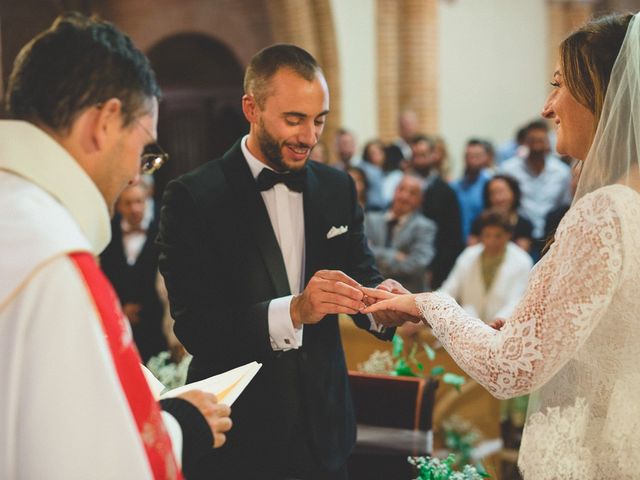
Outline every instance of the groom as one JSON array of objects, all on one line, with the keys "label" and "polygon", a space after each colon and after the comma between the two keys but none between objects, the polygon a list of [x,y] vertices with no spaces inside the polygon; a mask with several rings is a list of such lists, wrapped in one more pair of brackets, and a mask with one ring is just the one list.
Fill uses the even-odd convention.
[{"label": "groom", "polygon": [[[382,339],[391,339],[395,327],[407,319],[397,314],[383,313],[375,317],[360,314],[364,299],[359,285],[374,286],[382,282],[363,232],[363,214],[357,203],[355,187],[347,174],[307,159],[323,130],[330,105],[326,80],[313,56],[297,46],[281,44],[264,49],[253,57],[246,71],[242,106],[251,130],[223,156],[169,183],[164,195],[158,244],[161,250],[160,267],[167,284],[177,336],[193,356],[188,381],[198,380],[254,360],[263,363],[262,369],[233,406],[234,427],[224,448],[214,452],[200,465],[198,478],[253,478],[347,479],[345,462],[355,442],[355,423],[337,317],[338,312],[352,315],[357,326]],[[387,289],[404,290],[397,282],[385,281]]]}]

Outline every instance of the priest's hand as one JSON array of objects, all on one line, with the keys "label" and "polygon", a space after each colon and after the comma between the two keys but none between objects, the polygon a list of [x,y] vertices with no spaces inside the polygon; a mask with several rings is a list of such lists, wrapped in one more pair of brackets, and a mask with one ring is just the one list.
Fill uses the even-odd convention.
[{"label": "priest's hand", "polygon": [[123,312],[128,319],[131,325],[137,325],[140,321],[140,313],[142,308],[141,304],[137,303],[125,303],[122,308]]},{"label": "priest's hand", "polygon": [[354,315],[360,312],[365,306],[360,284],[341,271],[329,270],[319,270],[311,279],[302,293],[291,300],[290,311],[292,322],[295,328],[299,328],[304,324],[314,324],[322,320],[326,315],[342,313]]},{"label": "priest's hand", "polygon": [[226,433],[232,428],[232,422],[230,418],[231,408],[224,404],[219,404],[215,395],[198,390],[189,390],[178,397],[193,404],[200,412],[204,417],[209,425],[214,439],[213,446],[215,448],[221,447],[226,441]]},{"label": "priest's hand", "polygon": [[[366,310],[362,313],[372,313],[376,323],[389,327],[395,327],[403,325],[407,322],[418,323],[422,320],[422,316],[415,316],[408,312],[380,309],[374,312]],[[379,291],[396,295],[410,295],[410,292],[394,279],[386,279],[375,289],[368,289],[364,288],[363,292],[365,296],[363,301],[367,307],[374,304],[380,300],[387,298],[384,294],[379,293]],[[378,291],[374,294],[368,295],[367,291]]]}]

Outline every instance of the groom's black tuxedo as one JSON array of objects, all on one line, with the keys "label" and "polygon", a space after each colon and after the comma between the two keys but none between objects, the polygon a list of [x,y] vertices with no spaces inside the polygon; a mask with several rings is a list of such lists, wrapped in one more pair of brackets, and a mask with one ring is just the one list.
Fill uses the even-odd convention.
[{"label": "groom's black tuxedo", "polygon": [[[345,364],[336,315],[329,315],[316,325],[304,325],[302,348],[284,352],[272,350],[268,327],[268,309],[270,300],[290,294],[285,265],[264,203],[238,142],[222,158],[211,161],[170,183],[164,193],[158,244],[161,250],[160,267],[168,288],[177,336],[194,357],[189,370],[189,381],[201,379],[255,360],[263,363],[262,369],[232,407],[233,424],[224,447],[213,452],[202,464],[202,473],[217,478],[269,478],[278,466],[286,463],[293,431],[302,431],[308,439],[310,452],[320,465],[332,470],[344,464],[355,442],[355,424]],[[357,204],[354,184],[347,174],[310,160],[306,167],[306,182],[303,193],[305,241],[305,285],[316,271],[323,269],[341,270],[364,285],[375,286],[382,280],[363,234],[363,214]],[[326,234],[333,227],[348,226],[347,233],[328,239]],[[359,327],[368,330],[371,324],[366,316],[358,315],[353,318]],[[387,339],[394,335],[391,328],[381,336]]]}]

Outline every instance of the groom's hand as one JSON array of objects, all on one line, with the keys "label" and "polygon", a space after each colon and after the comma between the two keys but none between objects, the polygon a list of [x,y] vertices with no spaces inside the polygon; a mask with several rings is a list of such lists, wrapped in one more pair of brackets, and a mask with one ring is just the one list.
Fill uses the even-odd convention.
[{"label": "groom's hand", "polygon": [[[372,314],[374,318],[375,322],[386,327],[398,327],[408,322],[417,323],[421,322],[421,318],[412,316],[401,312],[389,311],[379,311]],[[376,288],[396,294],[407,294],[411,293],[399,282],[393,279],[386,279]],[[368,305],[375,303],[375,300],[365,296],[364,303]]]},{"label": "groom's hand", "polygon": [[299,328],[304,324],[310,324],[317,323],[329,314],[345,313],[353,315],[358,313],[364,307],[363,296],[359,283],[340,271],[326,270],[319,270],[311,279],[303,292],[292,299],[290,307],[290,314],[294,328]]}]

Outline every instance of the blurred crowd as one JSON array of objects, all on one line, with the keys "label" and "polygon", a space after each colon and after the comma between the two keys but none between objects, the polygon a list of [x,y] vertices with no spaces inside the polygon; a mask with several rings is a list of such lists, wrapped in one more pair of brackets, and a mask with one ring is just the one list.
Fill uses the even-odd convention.
[{"label": "blurred crowd", "polygon": [[[530,269],[541,257],[559,222],[569,207],[576,184],[570,158],[561,158],[554,153],[547,123],[542,119],[532,121],[519,128],[513,138],[495,148],[489,140],[473,137],[467,141],[463,152],[464,164],[461,176],[453,177],[446,143],[443,137],[421,133],[415,113],[406,110],[398,119],[399,137],[390,144],[374,139],[367,141],[358,155],[354,133],[344,128],[338,131],[333,142],[335,167],[347,171],[353,178],[360,203],[365,212],[365,230],[378,266],[383,275],[397,279],[414,292],[440,289],[451,295],[473,315],[478,316],[488,323],[508,317],[522,295]],[[317,161],[328,162],[328,151],[323,144],[311,157]]]}]

